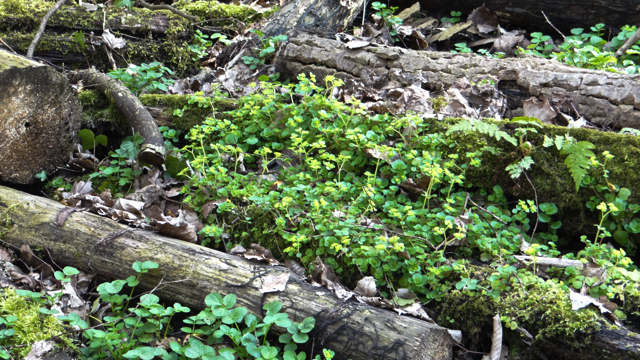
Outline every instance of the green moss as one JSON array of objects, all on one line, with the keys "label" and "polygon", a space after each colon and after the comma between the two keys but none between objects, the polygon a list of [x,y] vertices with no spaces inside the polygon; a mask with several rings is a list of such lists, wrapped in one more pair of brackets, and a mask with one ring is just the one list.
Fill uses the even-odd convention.
[{"label": "green moss", "polygon": [[113,102],[113,101],[103,94],[94,90],[85,90],[79,93],[79,98],[83,107],[82,126],[84,128],[91,128],[95,122],[103,121],[110,122],[125,133],[129,132],[129,127],[127,119],[122,115]]},{"label": "green moss", "polygon": [[[457,290],[451,291],[439,305],[438,324],[449,328],[462,330],[465,338],[465,344],[473,348],[489,349],[493,326],[493,316],[497,313],[516,322],[518,326],[527,331],[535,338],[530,346],[525,344],[522,350],[534,349],[538,347],[549,346],[549,342],[570,347],[578,355],[582,353],[591,353],[595,347],[589,346],[592,340],[591,335],[596,330],[606,328],[597,310],[590,308],[573,311],[567,293],[556,284],[549,281],[543,285],[539,284],[528,288],[526,293],[517,284],[497,301],[485,296],[469,296]],[[509,346],[510,352],[519,352],[518,346],[523,344],[522,340],[529,340],[516,330],[512,330],[503,324],[503,335],[504,343]]]},{"label": "green moss", "polygon": [[[561,210],[561,214],[571,214],[562,218],[563,226],[560,230],[569,233],[589,234],[595,231],[594,222],[598,214],[587,209],[585,203],[595,194],[592,189],[582,188],[576,193],[575,183],[564,162],[566,155],[562,155],[554,148],[542,148],[544,135],[553,138],[567,134],[580,141],[589,141],[595,145],[594,153],[598,155],[607,150],[616,157],[608,162],[609,180],[612,184],[630,189],[632,193],[629,202],[640,202],[640,172],[628,170],[640,167],[640,138],[630,135],[621,135],[611,132],[602,132],[585,128],[571,129],[564,127],[545,125],[536,133],[528,134],[527,139],[535,148],[530,154],[535,163],[527,173],[535,187],[535,191],[524,176],[518,179],[511,179],[505,168],[510,164],[523,156],[515,147],[505,141],[499,142],[489,136],[480,134],[461,134],[454,137],[457,143],[449,152],[463,154],[469,151],[475,151],[487,145],[504,149],[504,153],[495,155],[485,152],[482,157],[482,167],[470,167],[466,174],[467,181],[475,187],[490,190],[498,184],[509,197],[523,199],[536,199],[536,194],[540,203],[550,202],[556,204]],[[447,119],[444,121],[430,120],[430,132],[446,132],[451,124],[458,120]],[[516,125],[507,121],[497,122],[503,130],[514,135]],[[592,171],[592,175],[602,181],[602,172]]]},{"label": "green moss", "polygon": [[[0,293],[0,316],[13,315],[19,317],[14,328],[16,333],[10,338],[12,344],[26,344],[30,345],[41,340],[48,340],[53,336],[61,334],[66,331],[58,320],[50,315],[45,315],[39,312],[39,305],[23,297],[16,295],[15,290],[11,288],[5,288]],[[25,347],[15,351],[22,357],[29,353],[31,347]],[[71,339],[62,335],[63,345],[72,346]]]},{"label": "green moss", "polygon": [[218,19],[231,18],[239,20],[246,23],[251,23],[256,22],[272,14],[274,9],[262,14],[257,12],[254,8],[248,6],[242,5],[225,4],[214,1],[195,1],[189,2],[181,0],[174,4],[174,6],[179,9],[187,12],[202,19]]}]

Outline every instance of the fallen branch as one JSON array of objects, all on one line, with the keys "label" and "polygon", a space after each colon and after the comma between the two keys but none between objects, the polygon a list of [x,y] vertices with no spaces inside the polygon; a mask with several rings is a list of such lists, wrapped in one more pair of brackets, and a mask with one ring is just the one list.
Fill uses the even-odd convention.
[{"label": "fallen branch", "polygon": [[[204,299],[211,291],[222,294],[235,293],[239,305],[260,316],[264,304],[273,301],[281,301],[284,306],[283,310],[296,322],[310,316],[316,319],[315,333],[310,334],[317,345],[334,350],[338,359],[368,360],[372,359],[451,360],[453,341],[447,329],[416,318],[398,315],[391,311],[341,300],[332,292],[325,288],[314,287],[292,272],[284,291],[261,293],[262,284],[272,276],[280,275],[289,270],[279,266],[271,266],[251,261],[186,242],[161,236],[152,232],[140,231],[123,233],[113,239],[109,246],[95,246],[101,239],[130,228],[106,218],[85,212],[75,212],[63,227],[57,227],[55,220],[63,205],[54,201],[0,186],[0,210],[12,225],[3,230],[6,242],[14,246],[26,244],[48,248],[58,264],[85,270],[93,269],[102,279],[123,279],[131,275],[131,264],[136,261],[154,261],[160,265],[160,269],[151,271],[141,278],[138,289],[145,291],[154,288],[165,275],[167,281],[189,279],[156,289],[155,293],[166,301],[176,302],[195,310],[204,308]],[[21,202],[10,211],[6,212],[8,206]]]},{"label": "fallen branch", "polygon": [[27,50],[27,57],[32,58],[36,47],[45,30],[47,24],[52,15],[68,0],[59,0],[45,15],[42,20],[39,29]]},{"label": "fallen branch", "polygon": [[108,76],[93,69],[67,73],[67,77],[71,83],[76,83],[82,81],[85,87],[94,87],[98,90],[107,93],[113,100],[116,106],[129,122],[136,132],[140,133],[145,139],[138,157],[140,161],[157,166],[164,164],[166,157],[166,151],[163,138],[155,121],[139,100],[120,82]]},{"label": "fallen branch", "polygon": [[640,40],[640,28],[634,33],[635,34],[624,43],[616,52],[614,56],[617,58],[619,58],[625,55],[626,51],[638,41]]},{"label": "fallen branch", "polygon": [[519,261],[527,263],[534,262],[538,265],[549,266],[560,268],[565,268],[573,266],[577,269],[582,269],[583,265],[581,261],[577,260],[564,259],[543,257],[539,257],[525,256],[515,255],[514,257]]}]

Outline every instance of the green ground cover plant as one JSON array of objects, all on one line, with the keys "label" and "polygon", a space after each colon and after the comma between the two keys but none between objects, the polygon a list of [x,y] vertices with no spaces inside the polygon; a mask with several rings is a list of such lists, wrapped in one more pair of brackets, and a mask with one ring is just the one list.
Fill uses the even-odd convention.
[{"label": "green ground cover plant", "polygon": [[519,49],[520,54],[531,54],[548,58],[552,58],[569,65],[582,68],[603,70],[607,71],[634,74],[640,72],[640,43],[636,43],[619,59],[614,56],[615,52],[636,32],[637,26],[624,25],[619,33],[609,39],[605,38],[605,24],[600,23],[593,26],[587,31],[582,28],[571,29],[571,35],[564,37],[564,42],[560,44],[558,52],[553,51],[554,46],[550,41],[550,36],[537,32],[531,33],[531,45],[526,49]]},{"label": "green ground cover plant", "polygon": [[[133,296],[141,276],[158,268],[157,262],[135,262],[132,267],[137,274],[126,279],[102,283],[96,288],[99,295],[86,321],[73,311],[65,316],[50,308],[60,294],[53,296],[25,290],[5,290],[0,301],[0,315],[14,309],[16,315],[0,316],[0,346],[29,344],[52,335],[68,334],[52,315],[60,315],[59,320],[80,330],[81,335],[73,343],[70,337],[62,337],[64,344],[78,350],[82,359],[137,359],[150,360],[156,358],[167,360],[190,359],[218,360],[253,359],[266,360],[274,359],[287,360],[307,360],[306,352],[298,350],[298,344],[306,344],[315,325],[315,318],[309,317],[298,323],[289,319],[288,314],[281,312],[283,304],[277,301],[267,303],[262,307],[265,311],[263,319],[249,313],[245,307],[236,306],[235,294],[221,295],[213,292],[205,298],[206,308],[195,315],[187,316],[192,310],[177,303],[172,306],[165,307],[154,293],[145,293],[139,296]],[[66,267],[61,271],[56,271],[55,278],[62,282],[68,282],[80,272],[72,267]],[[39,336],[30,340],[25,337],[24,328],[27,323],[32,327],[49,326],[50,330],[27,336]],[[182,340],[172,337],[178,331],[177,322],[171,322],[175,315],[182,318],[183,326],[178,329],[187,337]],[[330,350],[324,348],[321,355],[317,355],[314,359],[331,359],[335,354]],[[101,316],[98,311],[101,301],[110,310]],[[152,346],[152,342],[166,342],[170,348]],[[10,359],[10,353],[2,348],[0,358]],[[22,304],[20,308],[30,308],[29,313],[15,308],[16,301]],[[278,335],[273,332],[276,327],[284,330]],[[39,313],[45,318],[33,317],[32,313]],[[28,352],[29,348],[20,348],[20,352]],[[98,325],[89,324],[90,320]]]},{"label": "green ground cover plant", "polygon": [[[541,126],[533,119],[517,120],[507,133],[489,121],[470,124],[460,121],[447,132],[430,132],[431,124],[417,115],[369,115],[356,99],[343,104],[327,95],[342,82],[328,75],[322,88],[316,85],[314,76],[300,75],[298,84],[286,84],[284,93],[271,83],[261,83],[254,94],[241,99],[239,109],[225,113],[224,119],[210,118],[187,134],[190,143],[181,151],[192,167],[181,172],[191,180],[183,189],[186,203],[197,211],[208,201],[219,201],[218,209],[206,218],[202,234],[214,244],[221,244],[222,234],[231,234],[233,244],[259,242],[285,258],[298,259],[309,271],[317,255],[331,265],[345,282],[352,285],[363,276],[373,275],[382,295],[393,299],[398,288],[409,288],[425,303],[449,298],[456,291],[468,297],[488,298],[498,302],[531,289],[546,289],[566,296],[558,301],[568,305],[568,290],[586,288],[591,296],[603,296],[622,302],[638,296],[639,271],[626,255],[636,247],[621,234],[618,249],[604,244],[618,229],[635,234],[637,205],[627,203],[630,191],[608,183],[606,165],[612,158],[609,153],[597,154],[590,143],[582,143],[570,137],[544,138],[544,144],[532,145],[527,138]],[[597,184],[602,196],[591,200],[601,219],[596,237],[583,236],[580,250],[556,234],[562,226],[557,205],[532,199],[509,202],[501,188],[476,189],[464,179],[468,168],[481,168],[484,154],[516,153],[514,163],[504,165],[513,177],[526,176],[526,172],[536,165],[530,155],[542,151],[555,152],[573,175],[577,190]],[[519,253],[524,240],[531,247],[525,252],[530,255],[593,261],[610,273],[605,281],[584,277],[577,268],[550,270],[550,280],[537,276],[535,267],[517,267],[514,255]],[[465,137],[473,138],[479,132],[492,138],[467,152],[460,144]],[[484,269],[472,264],[472,258],[485,263]],[[519,321],[506,315],[506,324]],[[597,323],[583,323],[584,330]],[[566,326],[577,326],[568,320]]]}]

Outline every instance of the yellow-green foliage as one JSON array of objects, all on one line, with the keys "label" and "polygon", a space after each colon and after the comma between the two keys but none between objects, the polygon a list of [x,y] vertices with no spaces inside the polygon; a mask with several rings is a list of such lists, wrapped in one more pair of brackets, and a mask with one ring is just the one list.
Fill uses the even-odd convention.
[{"label": "yellow-green foliage", "polygon": [[189,1],[181,0],[173,5],[180,10],[185,11],[202,19],[210,19],[233,18],[248,23],[256,22],[272,14],[278,8],[275,7],[267,12],[261,14],[251,7],[242,5],[222,4],[215,1]]},{"label": "yellow-green foliage", "polygon": [[[20,296],[16,295],[15,290],[11,288],[5,288],[0,293],[0,316],[13,315],[19,317],[14,327],[15,333],[10,339],[13,344],[32,344],[40,340],[48,340],[53,336],[63,334],[65,331],[60,321],[50,315],[46,315],[39,312],[39,305],[32,301]],[[30,350],[30,346],[17,350],[18,354],[22,357],[26,355]],[[62,338],[66,345],[71,346],[71,340],[63,336]]]}]

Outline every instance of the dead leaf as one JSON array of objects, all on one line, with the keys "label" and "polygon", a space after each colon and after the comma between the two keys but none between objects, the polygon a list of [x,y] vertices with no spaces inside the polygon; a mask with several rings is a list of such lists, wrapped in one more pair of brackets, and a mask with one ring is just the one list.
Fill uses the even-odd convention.
[{"label": "dead leaf", "polygon": [[503,337],[502,330],[502,326],[499,313],[493,317],[493,325],[492,344],[490,354],[484,356],[482,360],[501,360],[502,346]]},{"label": "dead leaf", "polygon": [[262,287],[258,290],[262,293],[268,293],[272,292],[285,291],[287,282],[288,282],[290,276],[290,272],[285,272],[277,276],[269,275],[265,276],[262,282]]},{"label": "dead leaf", "polygon": [[415,302],[410,305],[400,308],[393,308],[399,315],[408,314],[413,316],[430,322],[435,323],[429,316],[423,308],[419,302]]},{"label": "dead leaf", "polygon": [[358,296],[369,297],[369,298],[377,296],[377,291],[374,277],[370,276],[365,277],[358,281],[357,285],[353,292]]},{"label": "dead leaf", "polygon": [[464,23],[460,23],[456,24],[449,28],[444,31],[434,35],[430,36],[427,40],[429,43],[439,41],[437,42],[446,40],[450,38],[454,35],[470,27],[473,23],[472,21],[468,21]]},{"label": "dead leaf", "polygon": [[400,12],[397,16],[398,17],[404,21],[405,20],[412,16],[420,11],[420,4],[421,3],[417,2],[416,3],[411,6],[412,7],[407,8]]},{"label": "dead leaf", "polygon": [[523,108],[524,116],[531,117],[539,119],[542,123],[547,124],[553,124],[552,120],[558,115],[553,108],[552,108],[547,99],[540,101],[536,97],[531,97],[531,98],[523,102]]},{"label": "dead leaf", "polygon": [[346,47],[350,49],[356,49],[365,47],[371,45],[370,41],[357,40],[353,40],[345,44]]},{"label": "dead leaf", "polygon": [[0,262],[6,262],[11,261],[12,257],[8,250],[5,248],[0,246]]},{"label": "dead leaf", "polygon": [[110,33],[109,29],[105,29],[103,33],[102,38],[109,47],[113,49],[118,49],[123,48],[126,44],[126,40],[120,37],[117,37]]},{"label": "dead leaf", "polygon": [[325,286],[330,290],[334,292],[341,299],[346,300],[352,297],[353,293],[344,287],[340,282],[338,278],[335,273],[331,267],[324,264],[319,256],[313,261],[314,270],[311,277],[316,282],[321,284]]},{"label": "dead leaf", "polygon": [[[87,12],[95,11],[98,9],[98,5],[95,5],[90,3],[84,2],[81,0],[79,0],[79,5],[83,7]],[[104,4],[99,4],[102,5]]]},{"label": "dead leaf", "polygon": [[237,245],[231,249],[230,252],[231,255],[239,255],[244,254],[247,250],[241,245]]},{"label": "dead leaf", "polygon": [[499,24],[499,21],[496,15],[483,4],[483,5],[477,8],[469,15],[468,20],[473,22],[481,33],[488,33],[496,30]]},{"label": "dead leaf", "polygon": [[61,228],[64,224],[67,218],[71,213],[79,211],[83,211],[83,209],[79,209],[70,207],[66,207],[62,209],[61,209],[58,214],[56,218],[56,225]]},{"label": "dead leaf", "polygon": [[28,354],[24,358],[24,360],[43,360],[47,354],[51,352],[56,344],[53,340],[41,340],[36,342],[31,345],[31,349]]},{"label": "dead leaf", "polygon": [[281,265],[273,256],[270,250],[258,244],[251,244],[252,249],[246,252],[242,256],[247,259],[256,260],[267,261],[271,265]]}]

